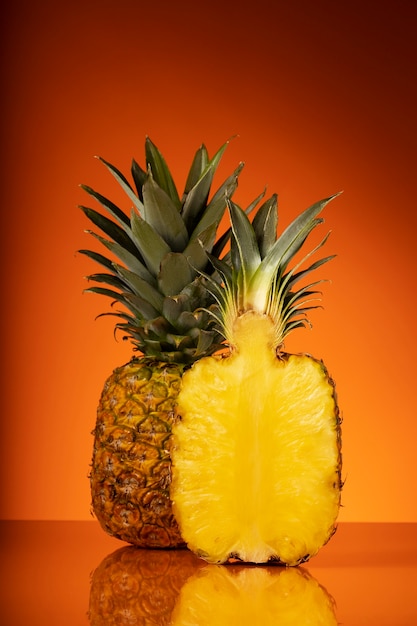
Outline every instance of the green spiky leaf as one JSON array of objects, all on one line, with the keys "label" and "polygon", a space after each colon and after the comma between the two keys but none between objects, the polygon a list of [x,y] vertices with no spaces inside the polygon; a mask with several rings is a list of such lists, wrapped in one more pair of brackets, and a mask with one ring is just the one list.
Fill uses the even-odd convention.
[{"label": "green spiky leaf", "polygon": [[86,185],[79,185],[83,190],[91,196],[113,216],[119,223],[124,229],[130,228],[130,221],[128,216],[116,205],[104,196],[96,191],[90,187]]},{"label": "green spiky leaf", "polygon": [[96,211],[87,207],[81,206],[79,207],[90,220],[108,236],[121,246],[135,255],[137,255],[138,251],[133,241],[126,233],[124,229],[123,229],[110,219]]},{"label": "green spiky leaf", "polygon": [[187,196],[193,187],[197,184],[205,170],[209,161],[208,153],[205,145],[203,144],[196,152],[193,159],[186,181],[184,192],[184,196]]},{"label": "green spiky leaf", "polygon": [[131,168],[131,172],[132,176],[136,189],[136,191],[141,202],[143,203],[143,192],[142,194],[143,186],[147,179],[147,172],[137,163],[135,159],[132,159]]},{"label": "green spiky leaf", "polygon": [[277,207],[277,196],[275,193],[271,198],[264,202],[255,215],[252,223],[261,257],[264,258],[276,241],[277,233],[278,216]]},{"label": "green spiky leaf", "polygon": [[154,282],[154,278],[139,258],[117,242],[110,241],[91,231],[85,231],[95,238],[118,258],[123,263],[133,272],[136,273],[144,279],[151,283]]},{"label": "green spiky leaf", "polygon": [[144,213],[144,219],[160,236],[166,243],[173,252],[182,252],[188,243],[188,233],[185,225],[180,213],[175,205],[167,194],[156,182],[150,173],[146,182],[143,187]]},{"label": "green spiky leaf", "polygon": [[137,196],[129,182],[123,174],[113,165],[101,157],[97,157],[106,167],[114,177],[130,199],[138,211],[142,214],[143,208],[142,203]]},{"label": "green spiky leaf", "polygon": [[177,210],[179,212],[181,208],[181,203],[176,186],[166,162],[162,154],[153,142],[147,136],[145,144],[145,150],[148,169],[150,168],[152,176],[159,187],[166,193]]},{"label": "green spiky leaf", "polygon": [[169,246],[159,234],[154,229],[151,224],[142,219],[132,210],[131,222],[132,226],[132,230],[134,234],[145,263],[150,273],[156,278],[160,270],[160,266],[163,259],[171,250]]},{"label": "green spiky leaf", "polygon": [[180,253],[173,253],[171,252],[163,258],[158,276],[158,285],[160,292],[166,296],[172,296],[181,292],[184,287],[191,282],[195,276],[195,272],[191,267],[185,256]]}]

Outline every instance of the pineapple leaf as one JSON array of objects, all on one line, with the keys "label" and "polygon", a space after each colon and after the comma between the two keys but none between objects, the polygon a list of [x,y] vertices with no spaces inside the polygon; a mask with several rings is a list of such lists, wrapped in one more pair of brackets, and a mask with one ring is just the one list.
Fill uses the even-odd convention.
[{"label": "pineapple leaf", "polygon": [[[218,238],[214,246],[212,251],[215,256],[219,258],[226,245],[230,239],[233,230],[229,227],[224,233],[223,235]],[[264,190],[258,197],[253,200],[245,210],[246,215],[250,215],[250,214],[256,207],[259,202],[265,194]]]},{"label": "pineapple leaf", "polygon": [[284,335],[283,333],[282,339],[283,339],[287,336],[294,330],[298,328],[304,328],[310,325],[308,320],[309,319],[305,318],[304,319],[300,319],[290,322],[286,325]]},{"label": "pineapple leaf", "polygon": [[275,274],[281,274],[285,269],[289,261],[296,253],[300,249],[309,233],[318,225],[323,222],[321,220],[313,219],[308,221],[296,232],[294,237],[289,231],[285,231],[277,240],[264,259],[258,269],[257,277],[262,275],[271,277]]},{"label": "pineapple leaf", "polygon": [[183,333],[189,332],[198,327],[197,318],[201,318],[201,314],[196,314],[189,311],[182,311],[178,318],[176,325],[179,331]]},{"label": "pineapple leaf", "polygon": [[93,281],[101,283],[106,283],[111,286],[120,289],[121,291],[125,291],[127,287],[127,283],[120,278],[120,277],[113,274],[103,273],[95,273],[87,276],[87,281]]},{"label": "pineapple leaf", "polygon": [[160,265],[166,254],[170,252],[170,247],[154,229],[148,222],[138,216],[135,211],[132,211],[131,219],[132,229],[139,248],[143,257],[145,263],[150,273],[156,278],[160,270]]},{"label": "pineapple leaf", "polygon": [[253,219],[252,223],[255,233],[261,257],[264,258],[276,241],[277,233],[278,214],[277,211],[277,196],[275,193],[271,198],[266,201],[259,209]]},{"label": "pineapple leaf", "polygon": [[[282,307],[281,301],[290,302],[295,302],[306,295],[306,290],[324,281],[318,281],[305,286],[293,295],[290,291],[296,282],[305,277],[326,262],[333,259],[334,255],[329,256],[318,260],[300,272],[295,271],[304,264],[306,260],[310,257],[326,243],[330,233],[327,234],[320,243],[307,254],[286,274],[282,277],[277,294],[275,294],[275,285],[273,285],[270,301],[270,310],[276,311]],[[277,275],[274,280],[277,280]],[[283,306],[286,308],[287,304]]]},{"label": "pineapple leaf", "polygon": [[182,252],[188,243],[188,233],[185,225],[180,213],[175,205],[167,194],[157,183],[150,172],[146,182],[143,187],[144,211],[144,218],[149,225],[153,228],[168,245],[173,252]]},{"label": "pineapple leaf", "polygon": [[330,255],[318,260],[312,264],[307,268],[299,272],[292,275],[290,280],[288,284],[289,288],[290,288],[298,281],[308,275],[308,274],[327,262],[334,259],[337,255]]},{"label": "pineapple leaf", "polygon": [[289,262],[299,250],[312,230],[324,220],[315,218],[318,214],[335,196],[333,196],[324,200],[317,202],[297,216],[294,221],[290,224],[278,238],[267,254],[262,260],[252,279],[250,290],[254,294],[254,298],[262,310],[267,304],[270,290],[276,276],[281,276]]},{"label": "pineapple leaf", "polygon": [[318,214],[322,211],[327,204],[339,194],[335,195],[315,203],[296,217],[293,221],[284,231],[278,239],[275,245],[276,249],[272,256],[276,259],[280,256],[279,268],[285,268],[287,264],[294,256],[301,247],[309,234],[318,224],[322,223],[322,219],[315,219]]},{"label": "pineapple leaf", "polygon": [[179,213],[181,208],[181,204],[176,186],[174,182],[166,162],[160,151],[147,136],[145,143],[145,150],[148,169],[150,168],[153,177],[157,184],[169,197]]},{"label": "pineapple leaf", "polygon": [[228,200],[228,206],[232,224],[233,240],[232,238],[234,253],[233,262],[233,266],[238,268],[238,273],[242,272],[243,282],[243,289],[246,294],[247,288],[254,273],[261,263],[261,258],[256,238],[255,232],[245,212],[232,202]]},{"label": "pineapple leaf", "polygon": [[161,311],[163,302],[163,297],[159,291],[135,273],[130,271],[125,268],[115,264],[115,268],[118,274],[127,285],[132,292],[149,303],[156,311]]},{"label": "pineapple leaf", "polygon": [[117,317],[121,319],[126,320],[126,323],[122,325],[121,323],[118,327],[123,327],[121,326],[127,327],[129,326],[133,328],[137,328],[137,319],[133,315],[129,315],[127,312],[117,311],[110,311],[108,312],[104,312],[98,315],[97,318],[108,316],[112,316]]},{"label": "pineapple leaf", "polygon": [[211,252],[216,235],[217,225],[213,224],[201,232],[199,238],[191,241],[189,243],[184,251],[184,255],[188,260],[190,264],[195,270],[200,271],[206,267],[208,258],[206,251]]},{"label": "pineapple leaf", "polygon": [[175,326],[180,315],[182,311],[181,303],[177,298],[173,298],[168,296],[164,298],[162,311],[162,315],[166,318],[171,325]]},{"label": "pineapple leaf", "polygon": [[193,231],[190,240],[197,239],[202,231],[203,231],[213,223],[217,225],[219,224],[227,208],[227,198],[232,196],[237,187],[238,177],[244,165],[242,162],[236,169],[233,174],[226,179],[219,189],[218,189],[209,202],[203,216]]},{"label": "pineapple leaf", "polygon": [[191,283],[195,275],[195,271],[193,271],[189,263],[184,255],[180,253],[168,253],[161,262],[160,271],[158,277],[158,286],[162,294],[166,296],[172,296],[180,293],[187,284]]},{"label": "pineapple leaf", "polygon": [[206,148],[203,143],[196,152],[192,162],[186,182],[184,190],[184,196],[188,195],[191,189],[197,184],[206,168],[209,160],[208,153]]},{"label": "pineapple leaf", "polygon": [[160,337],[167,337],[170,330],[170,326],[166,319],[162,316],[159,316],[150,320],[144,324],[144,328],[148,336],[153,336],[157,338]]},{"label": "pineapple leaf", "polygon": [[233,278],[232,268],[226,263],[221,259],[219,259],[213,255],[209,254],[208,256],[210,261],[213,266],[219,273],[222,277],[225,283],[231,286]]},{"label": "pineapple leaf", "polygon": [[[196,350],[196,356],[207,354],[207,351],[213,343],[213,333],[209,331],[203,330],[199,330],[197,347]],[[214,346],[217,348],[219,346]]]},{"label": "pineapple leaf", "polygon": [[[158,316],[158,311],[154,309],[150,303],[133,294],[126,293],[122,294],[107,288],[97,287],[92,287],[84,290],[84,293],[93,293],[106,296],[112,298],[114,302],[119,302],[132,312],[132,317],[119,312],[115,312],[101,313],[98,317],[109,315],[121,317],[128,320],[134,320],[136,324],[140,320],[149,319]],[[116,326],[122,328],[122,325]]]},{"label": "pineapple leaf", "polygon": [[102,265],[110,271],[114,271],[113,262],[102,254],[92,251],[84,249],[81,249],[77,252],[90,258],[99,264]]},{"label": "pineapple leaf", "polygon": [[200,219],[204,214],[209,193],[213,179],[215,173],[225,150],[229,142],[225,142],[220,148],[214,156],[208,163],[198,179],[187,195],[183,207],[183,218],[190,233],[194,230]]},{"label": "pineapple leaf", "polygon": [[87,193],[93,197],[114,217],[115,217],[121,226],[126,230],[127,226],[130,230],[130,221],[127,215],[118,207],[112,202],[101,194],[97,192],[89,186],[85,185],[80,185],[81,188]]},{"label": "pineapple leaf", "polygon": [[189,232],[192,232],[200,215],[204,212],[213,178],[213,171],[209,166],[199,180],[189,192],[186,197],[183,207],[182,216]]},{"label": "pineapple leaf", "polygon": [[84,289],[83,293],[93,293],[107,296],[113,299],[113,300],[121,302],[125,305],[125,300],[124,295],[118,292],[102,287],[95,286]]},{"label": "pineapple leaf", "polygon": [[218,150],[209,162],[208,167],[213,168],[214,172],[216,170],[225,151],[227,147],[230,142],[230,140],[229,140],[223,144]]},{"label": "pineapple leaf", "polygon": [[139,212],[142,213],[143,209],[143,205],[126,178],[116,167],[101,157],[97,157],[107,168],[114,177],[133,203]]},{"label": "pineapple leaf", "polygon": [[78,207],[83,211],[86,216],[107,235],[121,246],[133,254],[137,255],[138,251],[131,239],[121,227],[105,216],[90,208],[82,206]]},{"label": "pineapple leaf", "polygon": [[85,231],[94,237],[128,267],[131,271],[136,273],[144,279],[151,283],[155,283],[155,280],[152,275],[138,257],[116,242],[109,241],[92,231]]},{"label": "pineapple leaf", "polygon": [[265,196],[266,190],[264,189],[248,206],[244,211],[247,216],[249,216],[257,206],[262,198]]},{"label": "pineapple leaf", "polygon": [[151,319],[160,315],[160,311],[154,307],[149,301],[141,297],[136,294],[130,294],[126,293],[124,299],[123,298],[124,304],[137,316],[138,314],[140,318],[147,319]]},{"label": "pineapple leaf", "polygon": [[144,183],[146,182],[147,176],[147,172],[137,163],[135,159],[132,159],[131,168],[131,172],[138,196],[141,202],[143,203],[143,195],[142,191]]}]

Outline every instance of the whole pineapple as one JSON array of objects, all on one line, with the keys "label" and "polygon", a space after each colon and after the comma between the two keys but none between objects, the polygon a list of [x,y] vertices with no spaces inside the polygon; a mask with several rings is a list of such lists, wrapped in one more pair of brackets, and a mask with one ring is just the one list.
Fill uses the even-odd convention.
[{"label": "whole pineapple", "polygon": [[171,475],[171,430],[175,420],[175,406],[184,367],[218,349],[222,337],[210,322],[209,311],[215,300],[204,287],[201,273],[209,268],[207,253],[219,256],[227,239],[227,233],[216,241],[217,229],[226,209],[226,197],[234,193],[242,163],[210,198],[212,180],[227,144],[224,144],[210,160],[204,144],[195,154],[181,199],[164,157],[148,137],[145,143],[146,170],[141,168],[133,159],[131,170],[134,187],[113,165],[101,159],[134,204],[129,216],[108,199],[87,186],[82,188],[104,208],[108,216],[87,207],[81,207],[85,214],[106,237],[88,230],[110,253],[110,258],[91,250],[80,251],[105,268],[105,272],[89,275],[89,280],[99,283],[86,291],[108,296],[123,308],[104,314],[118,317],[116,329],[121,330],[139,354],[126,364],[116,369],[106,382],[98,406],[90,480],[93,511],[103,528],[112,536],[141,547],[171,547],[183,544],[172,510],[169,494]]},{"label": "whole pineapple", "polygon": [[184,374],[177,404],[180,421],[174,426],[171,498],[182,535],[188,546],[207,561],[221,563],[233,557],[249,562],[261,563],[275,560],[288,565],[296,565],[309,559],[326,543],[335,531],[341,496],[341,423],[334,384],[322,362],[306,354],[291,355],[283,352],[283,341],[291,331],[308,323],[307,315],[318,295],[316,281],[305,285],[303,279],[332,257],[321,258],[300,270],[304,262],[325,243],[327,236],[298,263],[293,259],[313,229],[322,222],[317,216],[331,198],[318,202],[302,213],[277,237],[277,202],[275,195],[262,205],[251,223],[244,211],[230,201],[229,206],[233,233],[229,257],[224,260],[210,258],[223,279],[222,286],[207,277],[217,308],[211,311],[228,347],[226,352],[201,359]]}]

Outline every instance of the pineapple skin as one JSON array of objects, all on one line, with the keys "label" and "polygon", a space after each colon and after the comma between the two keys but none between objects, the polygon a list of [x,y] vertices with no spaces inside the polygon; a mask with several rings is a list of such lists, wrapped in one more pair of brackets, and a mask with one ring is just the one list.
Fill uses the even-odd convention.
[{"label": "pineapple skin", "polygon": [[205,564],[188,550],[141,550],[131,546],[125,546],[105,557],[92,574],[89,603],[89,623],[93,626],[129,626],[143,624],[150,626],[170,626],[172,613],[179,597],[181,589],[189,577]]},{"label": "pineapple skin", "polygon": [[171,463],[170,456],[172,427],[176,420],[175,408],[183,371],[183,365],[162,362],[150,357],[134,358],[122,367],[116,368],[104,385],[97,412],[90,478],[93,513],[108,534],[128,543],[145,548],[165,548],[182,547],[184,543],[173,514],[169,491],[171,479]]},{"label": "pineapple skin", "polygon": [[323,363],[309,355],[276,354],[273,345],[273,326],[270,318],[250,312],[239,318],[235,326],[236,349],[225,355],[203,358],[184,374],[177,409],[181,418],[174,427],[172,499],[177,520],[187,546],[208,562],[223,563],[232,558],[255,563],[274,561],[293,566],[309,560],[334,535],[341,496],[341,424],[334,383]]}]

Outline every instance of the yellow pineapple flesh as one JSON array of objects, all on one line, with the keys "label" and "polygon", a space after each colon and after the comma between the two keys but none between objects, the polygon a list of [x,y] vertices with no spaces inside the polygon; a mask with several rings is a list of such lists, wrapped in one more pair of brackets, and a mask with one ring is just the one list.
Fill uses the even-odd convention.
[{"label": "yellow pineapple flesh", "polygon": [[208,565],[196,573],[185,582],[173,613],[172,626],[253,626],[258,624],[264,626],[302,626],[336,626],[335,602],[328,592],[306,571],[301,568],[285,568],[270,566],[259,567]]},{"label": "yellow pineapple flesh", "polygon": [[181,451],[181,455],[174,454],[174,510],[179,521],[183,538],[200,556],[215,562],[223,562],[232,556],[256,563],[277,559],[289,565],[294,565],[314,555],[333,533],[340,500],[340,468],[339,417],[333,385],[322,363],[306,355],[276,355],[273,346],[273,326],[269,317],[248,313],[238,319],[235,333],[236,349],[227,357],[201,359],[183,378],[180,409],[182,421],[175,428],[175,444]]}]

